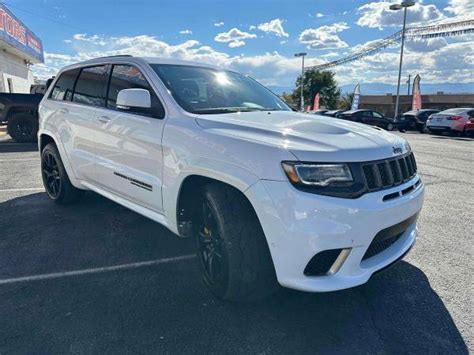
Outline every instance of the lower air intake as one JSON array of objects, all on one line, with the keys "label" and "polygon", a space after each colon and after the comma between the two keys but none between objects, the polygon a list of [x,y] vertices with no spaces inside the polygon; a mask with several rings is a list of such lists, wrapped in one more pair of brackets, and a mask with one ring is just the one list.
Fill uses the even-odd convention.
[{"label": "lower air intake", "polygon": [[327,274],[334,263],[338,257],[342,250],[343,249],[332,249],[330,250],[325,250],[315,255],[310,261],[305,268],[304,273],[307,276],[323,276]]}]

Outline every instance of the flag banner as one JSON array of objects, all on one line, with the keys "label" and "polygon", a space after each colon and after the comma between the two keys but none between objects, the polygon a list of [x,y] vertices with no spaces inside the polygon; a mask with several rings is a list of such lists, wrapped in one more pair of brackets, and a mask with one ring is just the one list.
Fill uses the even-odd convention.
[{"label": "flag banner", "polygon": [[317,110],[320,109],[320,93],[317,93],[314,98],[313,106],[313,110]]},{"label": "flag banner", "polygon": [[[425,39],[466,35],[474,33],[474,20],[465,20],[456,22],[425,26],[415,27],[407,27],[405,33],[405,38],[409,39],[418,38]],[[360,49],[345,57],[329,62],[314,66],[306,67],[305,70],[323,70],[358,60],[365,57],[372,55],[379,52],[388,47],[398,44],[402,38],[402,30],[401,30],[385,38],[371,42],[369,45],[365,45]]]},{"label": "flag banner", "polygon": [[413,91],[412,89],[413,94],[412,99],[412,109],[413,111],[417,111],[421,110],[422,106],[421,97],[420,83],[421,77],[417,74],[413,82]]},{"label": "flag banner", "polygon": [[360,96],[360,84],[357,84],[354,89],[353,98],[351,108],[351,110],[357,110],[359,106]]}]

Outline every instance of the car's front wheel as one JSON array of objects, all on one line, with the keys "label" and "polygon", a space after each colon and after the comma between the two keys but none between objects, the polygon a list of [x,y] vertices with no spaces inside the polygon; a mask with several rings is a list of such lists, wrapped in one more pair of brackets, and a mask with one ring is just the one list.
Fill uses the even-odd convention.
[{"label": "car's front wheel", "polygon": [[74,187],[71,183],[63,164],[56,146],[52,143],[48,143],[43,149],[41,153],[41,171],[44,188],[51,199],[60,204],[69,204],[77,201],[82,196],[83,191]]},{"label": "car's front wheel", "polygon": [[248,200],[237,190],[220,184],[211,184],[204,187],[201,200],[195,211],[194,228],[198,251],[197,252],[203,279],[205,283],[214,295],[224,300],[239,301],[251,301],[261,299],[271,294],[277,290],[278,286],[272,260],[264,234],[257,217]]},{"label": "car's front wheel", "polygon": [[392,123],[388,123],[385,128],[387,131],[392,131],[394,129],[394,125]]}]

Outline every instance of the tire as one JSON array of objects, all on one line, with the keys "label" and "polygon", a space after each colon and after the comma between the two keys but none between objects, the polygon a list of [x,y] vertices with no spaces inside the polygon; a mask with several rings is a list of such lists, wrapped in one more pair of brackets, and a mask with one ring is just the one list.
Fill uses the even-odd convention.
[{"label": "tire", "polygon": [[197,248],[197,254],[203,279],[206,285],[215,296],[224,300],[243,302],[260,300],[274,293],[278,288],[276,277],[273,264],[264,234],[253,208],[240,192],[224,185],[216,184],[210,184],[203,188],[201,201],[195,210],[194,223],[194,231]]},{"label": "tire", "polygon": [[388,123],[386,126],[386,130],[388,131],[392,131],[394,127],[395,126],[391,123]]},{"label": "tire", "polygon": [[16,141],[21,143],[28,142],[36,142],[37,138],[38,126],[38,118],[33,115],[26,113],[18,113],[9,117],[7,124],[7,131],[10,136]]},{"label": "tire", "polygon": [[48,143],[43,149],[41,153],[41,173],[44,187],[49,197],[57,203],[60,204],[71,204],[78,201],[83,194],[83,191],[74,187],[71,183],[64,167],[58,151],[56,147],[53,143]]}]

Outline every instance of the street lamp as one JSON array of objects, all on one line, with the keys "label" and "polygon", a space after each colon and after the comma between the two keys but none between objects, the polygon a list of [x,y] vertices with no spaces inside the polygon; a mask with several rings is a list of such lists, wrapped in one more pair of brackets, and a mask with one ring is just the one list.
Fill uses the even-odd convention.
[{"label": "street lamp", "polygon": [[393,4],[389,6],[390,10],[397,11],[402,9],[404,10],[402,34],[401,47],[399,65],[398,81],[397,88],[396,100],[395,109],[395,115],[394,119],[398,117],[399,101],[400,83],[401,79],[401,75],[403,55],[404,48],[405,32],[406,24],[407,8],[415,5],[415,2],[411,0],[406,0],[398,4]]},{"label": "street lamp", "polygon": [[308,53],[301,52],[299,53],[297,53],[293,56],[297,57],[301,57],[302,59],[302,66],[301,83],[300,104],[300,109],[303,113],[304,109],[304,92],[303,94],[304,86],[304,58],[307,54]]}]

